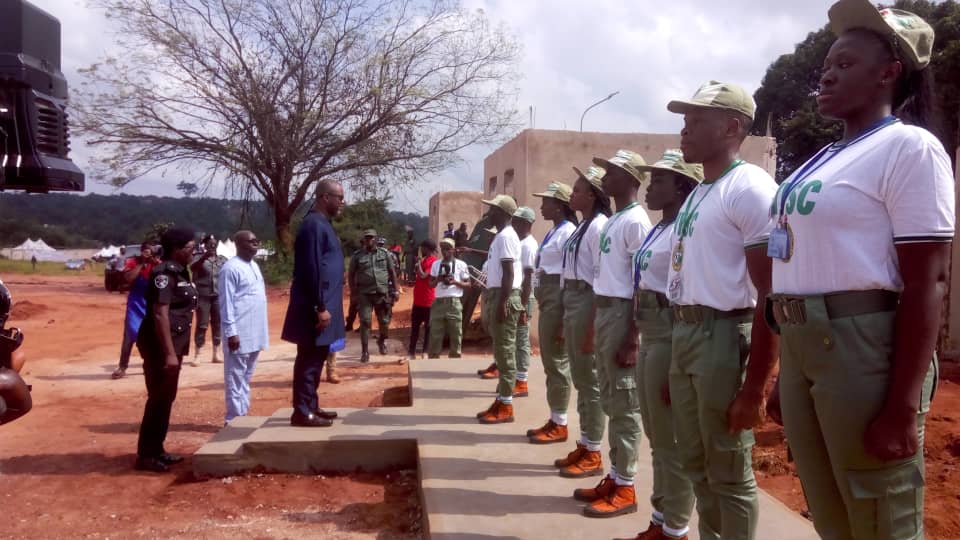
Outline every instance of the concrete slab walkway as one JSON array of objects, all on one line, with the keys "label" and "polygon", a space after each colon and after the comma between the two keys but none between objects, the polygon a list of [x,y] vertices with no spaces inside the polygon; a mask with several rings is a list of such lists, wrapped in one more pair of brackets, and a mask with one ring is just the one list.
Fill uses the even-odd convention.
[{"label": "concrete slab walkway", "polygon": [[[573,480],[559,477],[551,462],[574,448],[573,440],[557,445],[530,445],[524,432],[542,424],[549,415],[544,396],[543,373],[535,359],[530,375],[531,397],[515,399],[516,423],[488,426],[477,424],[475,413],[488,407],[494,396],[495,381],[482,381],[476,377],[476,369],[486,366],[490,359],[473,358],[412,361],[410,370],[413,406],[370,409],[338,409],[340,417],[332,428],[293,428],[289,426],[290,409],[280,409],[272,416],[237,418],[195,454],[193,461],[196,474],[222,476],[256,468],[295,473],[326,471],[375,470],[400,465],[419,466],[425,525],[431,539],[445,540],[599,538],[629,537],[646,527],[651,511],[648,500],[652,477],[648,449],[644,440],[637,480],[639,512],[606,520],[582,517],[582,504],[571,498],[574,488],[594,485],[599,479]],[[784,540],[813,540],[817,537],[810,523],[767,494],[761,493],[760,527],[756,538]],[[571,414],[571,436],[578,432],[575,414]],[[698,538],[694,522],[690,538]]]}]

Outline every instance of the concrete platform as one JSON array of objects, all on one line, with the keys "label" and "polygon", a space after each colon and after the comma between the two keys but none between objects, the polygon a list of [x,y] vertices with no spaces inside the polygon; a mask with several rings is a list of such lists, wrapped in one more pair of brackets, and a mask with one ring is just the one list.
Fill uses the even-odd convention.
[{"label": "concrete platform", "polygon": [[[488,426],[478,424],[474,414],[492,403],[495,381],[481,381],[474,373],[489,362],[489,358],[444,359],[412,361],[411,374],[413,406],[370,409],[338,409],[340,417],[332,428],[294,428],[289,426],[290,409],[280,409],[272,417],[241,417],[223,429],[194,455],[193,462],[197,475],[223,476],[254,469],[295,473],[326,471],[378,470],[399,465],[419,467],[426,530],[434,540],[507,539],[609,538],[634,535],[647,524],[651,510],[648,500],[652,477],[648,448],[644,440],[637,480],[639,513],[608,519],[592,519],[581,516],[581,504],[570,497],[574,488],[594,485],[599,479],[573,480],[559,477],[551,462],[573,448],[573,441],[555,445],[530,445],[524,431],[542,424],[548,416],[544,395],[543,373],[536,358],[530,374],[531,397],[515,399],[517,423]],[[761,493],[761,516],[757,539],[812,540],[817,538],[811,524],[767,494]],[[580,431],[572,414],[571,435]],[[690,538],[698,538],[694,522]]]}]

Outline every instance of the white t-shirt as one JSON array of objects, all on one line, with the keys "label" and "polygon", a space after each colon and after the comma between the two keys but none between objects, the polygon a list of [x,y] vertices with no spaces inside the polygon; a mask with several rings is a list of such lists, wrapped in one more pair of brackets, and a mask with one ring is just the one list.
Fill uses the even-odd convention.
[{"label": "white t-shirt", "polygon": [[576,229],[576,227],[572,222],[564,220],[559,226],[555,227],[548,233],[539,249],[539,265],[537,269],[538,273],[553,275],[560,275],[563,271],[563,250],[566,242]]},{"label": "white t-shirt", "polygon": [[601,231],[599,249],[599,264],[593,287],[596,295],[632,299],[634,294],[633,273],[633,255],[640,248],[643,241],[652,226],[645,209],[636,202],[611,216]]},{"label": "white t-shirt", "polygon": [[520,241],[521,247],[521,252],[520,259],[522,270],[535,269],[536,257],[539,245],[536,239],[532,234],[528,234],[524,239]]},{"label": "white t-shirt", "polygon": [[[598,270],[599,256],[599,240],[602,229],[609,218],[602,214],[597,214],[587,227],[587,220],[580,223],[565,243],[565,254],[563,264],[563,280],[572,279],[582,280],[593,286],[595,276]],[[577,233],[586,227],[580,242],[578,253],[577,249]]]},{"label": "white t-shirt", "polygon": [[769,207],[777,186],[766,171],[752,164],[742,163],[714,182],[702,184],[690,194],[684,204],[671,232],[671,250],[676,250],[681,230],[685,231],[680,272],[674,270],[673,253],[668,273],[667,297],[674,303],[682,305],[702,305],[723,311],[755,307],[757,294],[748,274],[744,250],[767,242],[771,226]]},{"label": "white t-shirt", "polygon": [[521,243],[513,227],[508,224],[495,237],[488,252],[486,267],[488,288],[499,288],[503,277],[502,266],[502,261],[511,261],[513,265],[513,278],[512,289],[521,289],[522,279],[521,254]]},{"label": "white t-shirt", "polygon": [[[903,287],[895,244],[914,242],[946,242],[954,237],[955,213],[954,181],[950,160],[938,139],[922,128],[894,123],[840,151],[828,150],[824,158],[832,151],[834,156],[817,168],[793,188],[783,209],[793,233],[793,253],[789,261],[773,259],[773,292],[789,294],[820,294],[843,291],[881,289],[900,292]],[[792,177],[782,184],[771,210],[775,221],[779,216],[781,198]]]},{"label": "white t-shirt", "polygon": [[649,234],[649,242],[645,240],[646,246],[642,246],[642,250],[638,250],[634,256],[633,269],[634,282],[639,290],[651,290],[666,295],[668,273],[671,262],[671,235],[672,223],[657,225]]},{"label": "white t-shirt", "polygon": [[[440,280],[435,290],[435,298],[443,298],[462,297],[464,292],[462,288],[458,286],[445,284],[443,280]],[[469,282],[470,274],[466,263],[459,259],[454,259],[451,272],[455,280],[461,282]],[[440,275],[440,269],[442,264],[450,264],[441,259],[437,259],[432,265],[430,271],[430,276],[437,277]]]}]

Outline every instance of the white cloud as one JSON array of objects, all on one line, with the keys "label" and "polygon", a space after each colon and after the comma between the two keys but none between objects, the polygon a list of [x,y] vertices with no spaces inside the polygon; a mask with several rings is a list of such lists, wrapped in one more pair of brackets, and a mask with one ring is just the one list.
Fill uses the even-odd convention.
[{"label": "white cloud", "polygon": [[[689,97],[701,83],[711,79],[731,81],[756,90],[768,65],[827,22],[826,12],[833,0],[783,1],[755,0],[729,0],[720,4],[696,0],[555,0],[462,0],[467,9],[483,9],[492,20],[506,25],[517,35],[523,46],[521,93],[516,104],[526,125],[528,106],[536,107],[536,128],[577,130],[583,108],[616,90],[621,94],[588,113],[583,128],[591,131],[676,132],[681,119],[667,112],[664,105],[671,99]],[[31,0],[60,19],[62,26],[64,71],[69,81],[77,81],[76,68],[95,62],[111,46],[109,24],[100,12],[86,7],[83,0]],[[482,160],[494,148],[473,148],[463,153],[464,164],[426,181],[428,185],[395,193],[395,209],[426,212],[427,198],[423,194],[442,189],[478,189],[482,181]],[[132,193],[176,194],[175,180],[144,179],[123,190]],[[109,192],[112,188],[88,184],[90,191]],[[81,148],[76,152],[81,161],[86,152]]]}]

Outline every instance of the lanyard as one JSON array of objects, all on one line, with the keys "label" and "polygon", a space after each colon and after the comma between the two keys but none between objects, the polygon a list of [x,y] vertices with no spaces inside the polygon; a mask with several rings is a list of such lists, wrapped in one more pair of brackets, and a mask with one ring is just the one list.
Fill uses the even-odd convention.
[{"label": "lanyard", "polygon": [[639,288],[640,276],[640,267],[644,251],[654,243],[668,227],[672,222],[660,222],[646,237],[636,254],[635,258],[634,285],[634,289]]},{"label": "lanyard", "polygon": [[840,145],[833,143],[823,148],[797,171],[791,177],[786,183],[780,203],[778,216],[781,223],[787,221],[784,213],[785,207],[791,193],[807,178],[825,165],[845,149],[863,140],[886,127],[900,121],[895,117],[891,115],[880,120],[850,142]]},{"label": "lanyard", "polygon": [[538,253],[541,252],[548,243],[554,233],[559,229],[566,225],[570,221],[564,219],[561,223],[557,225],[548,232],[545,237],[542,243],[538,249]]},{"label": "lanyard", "polygon": [[[563,247],[563,254],[562,265],[563,269],[566,269],[567,254],[575,249],[577,240],[581,236],[585,235],[587,231],[587,228],[591,220],[586,219],[580,223],[574,231],[567,239]],[[574,266],[574,275],[576,279],[577,273],[578,275],[576,266]],[[577,260],[575,256],[573,260]]]},{"label": "lanyard", "polygon": [[[717,179],[709,183],[707,190],[697,203],[691,208],[695,194],[703,184],[698,185],[694,191],[688,197],[686,207],[681,214],[686,219],[677,220],[675,228],[682,223],[688,222],[692,213],[696,211],[700,205],[707,197],[714,186],[729,173],[737,167],[745,163],[743,160],[737,159],[732,162],[721,174]],[[680,237],[679,239],[681,242],[686,235],[686,226],[683,230],[677,231]]]},{"label": "lanyard", "polygon": [[601,231],[601,244],[602,246],[604,236],[606,238],[606,233],[615,221],[626,212],[638,205],[640,203],[633,201],[627,206],[621,210],[615,213],[606,223]]}]

